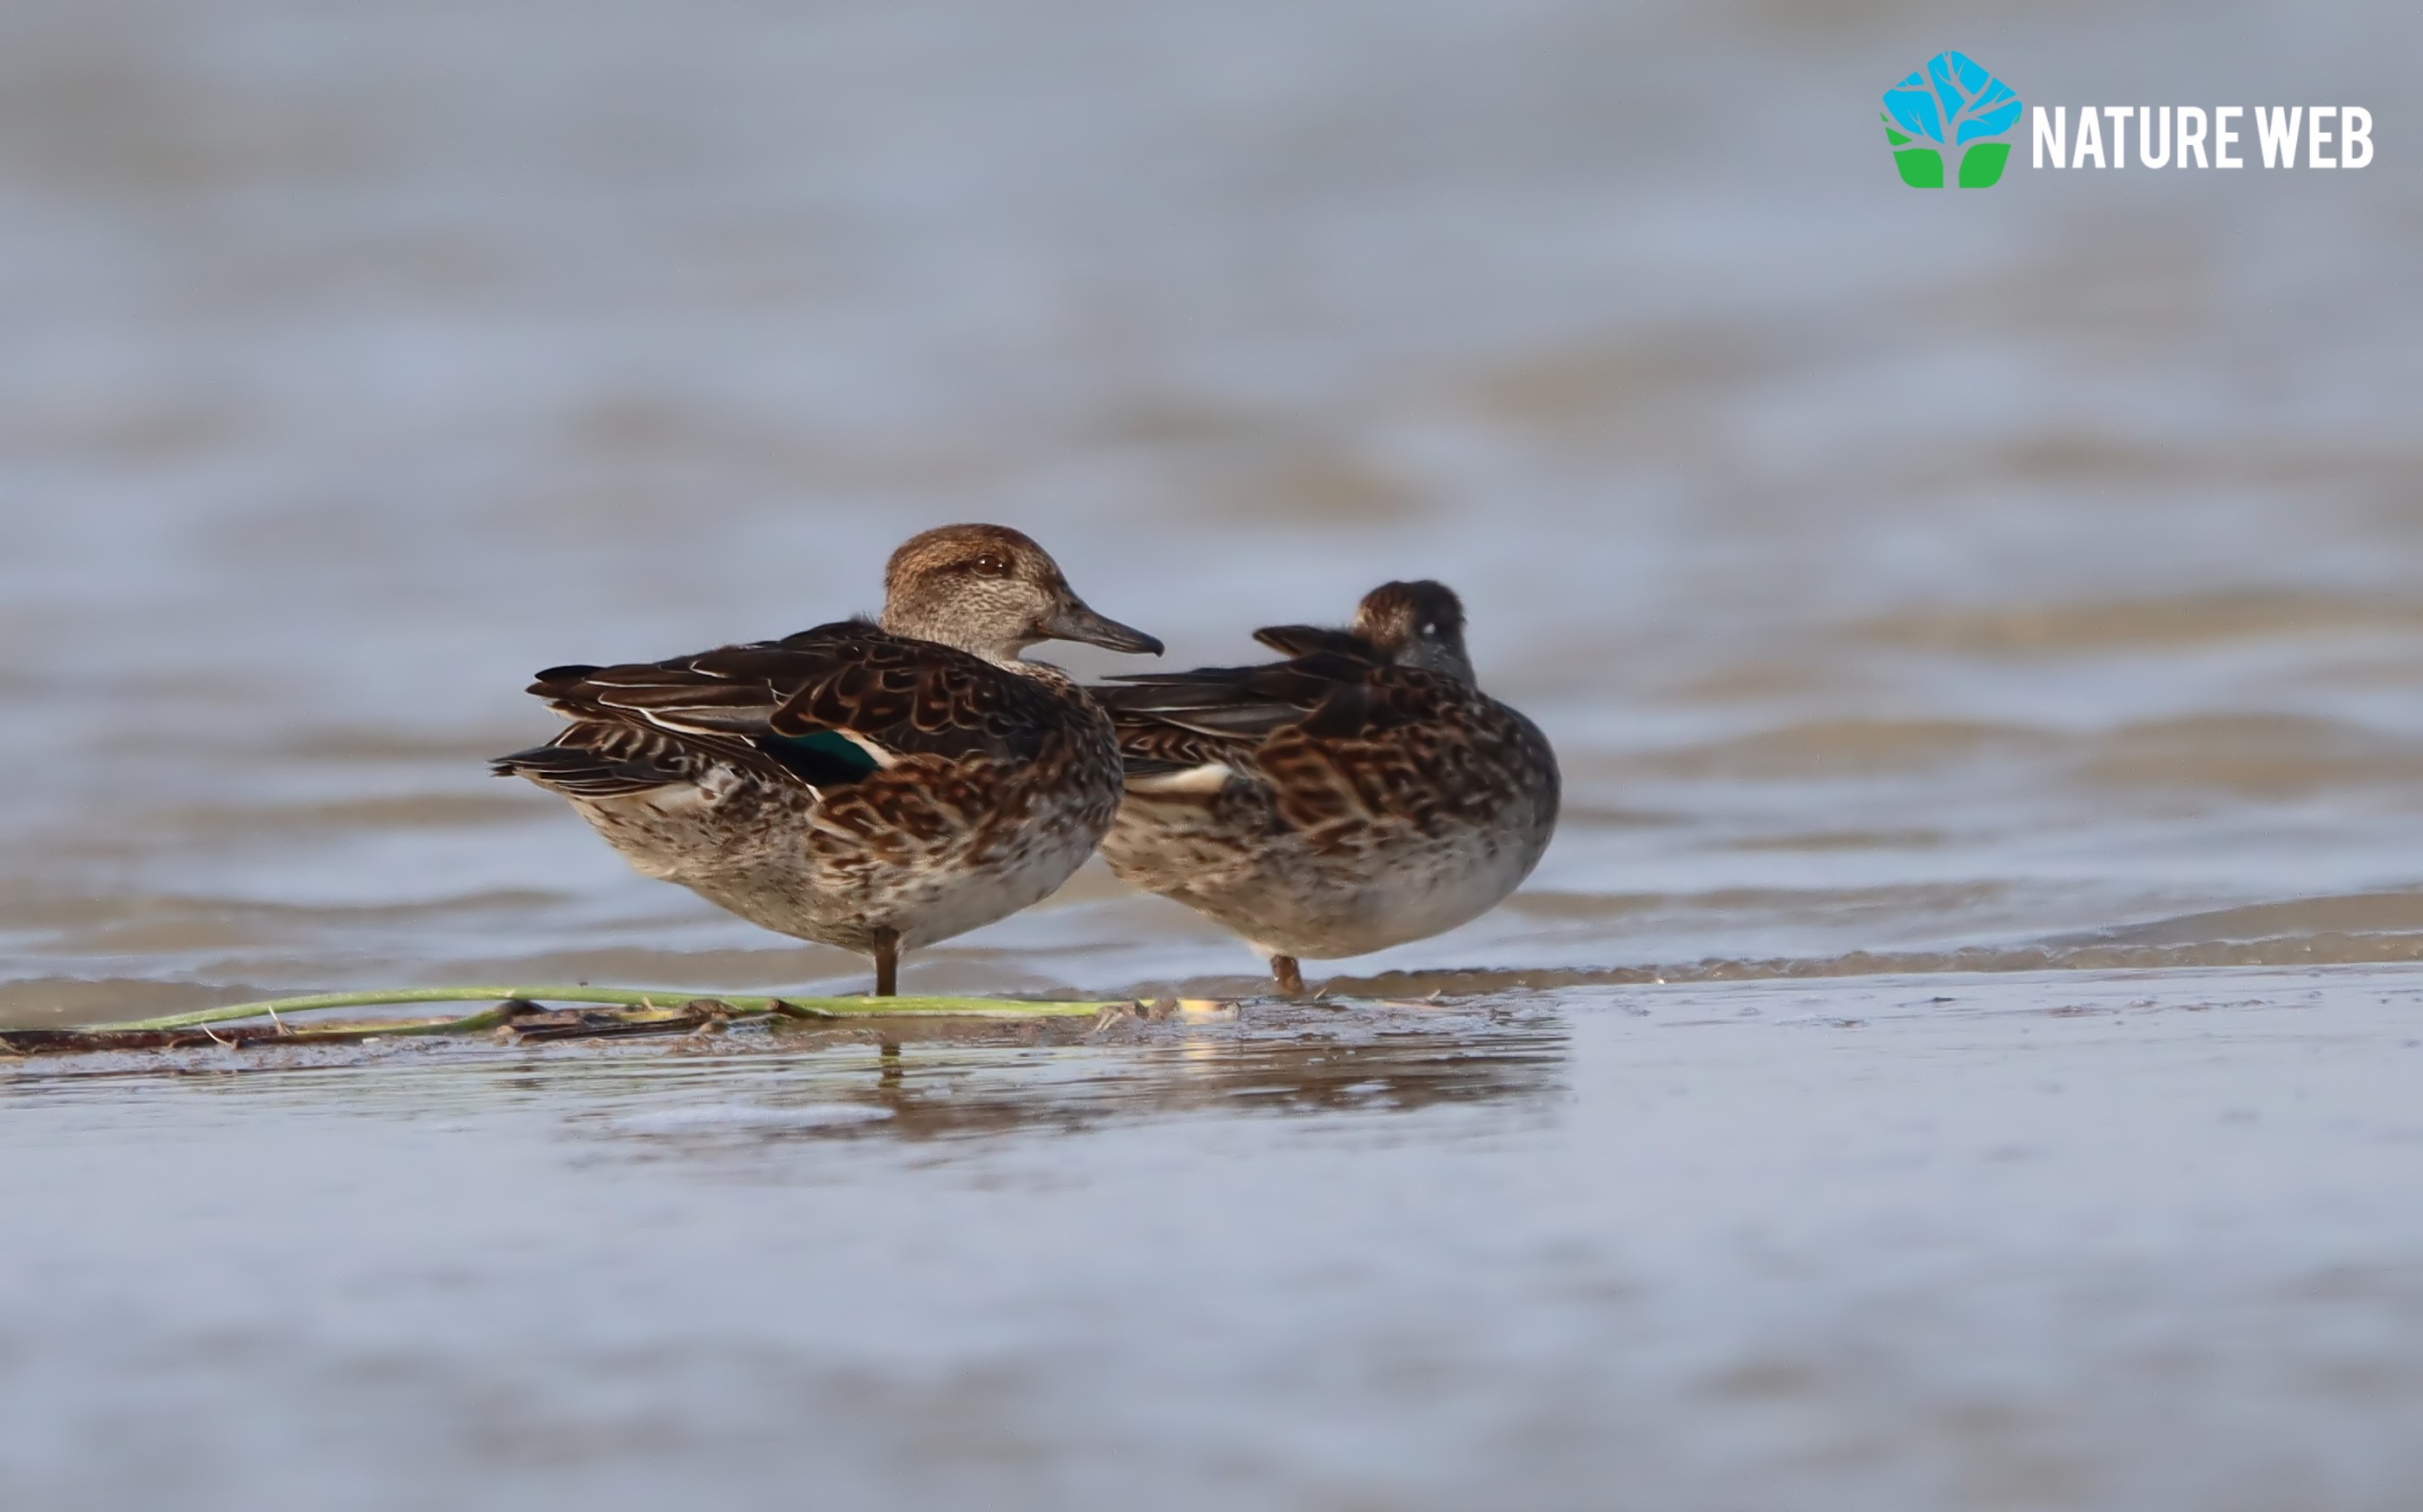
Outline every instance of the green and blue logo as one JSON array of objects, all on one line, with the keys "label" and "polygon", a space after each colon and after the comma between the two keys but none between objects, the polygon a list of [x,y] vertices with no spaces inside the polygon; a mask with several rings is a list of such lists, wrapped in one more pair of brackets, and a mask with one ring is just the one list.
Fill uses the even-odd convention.
[{"label": "green and blue logo", "polygon": [[1945,187],[1947,154],[1957,164],[1956,183],[1962,188],[1988,187],[2000,182],[2011,150],[2010,136],[2021,117],[2023,103],[2010,88],[1963,54],[1948,51],[1938,55],[1882,96],[1886,132],[1902,182],[1913,187]]}]

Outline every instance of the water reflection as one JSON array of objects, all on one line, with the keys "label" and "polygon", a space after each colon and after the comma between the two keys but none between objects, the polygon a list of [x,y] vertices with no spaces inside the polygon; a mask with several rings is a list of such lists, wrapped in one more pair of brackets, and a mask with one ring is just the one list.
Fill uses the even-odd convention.
[{"label": "water reflection", "polygon": [[[857,1100],[893,1115],[867,1132],[906,1138],[933,1138],[1033,1129],[1080,1131],[1107,1122],[1211,1112],[1304,1114],[1408,1112],[1440,1106],[1543,1099],[1558,1091],[1567,1033],[1560,1014],[1544,1008],[1426,1010],[1358,1005],[1357,1011],[1259,1006],[1194,1019],[1124,1018],[1067,1045],[1040,1025],[976,1041],[941,1029],[879,1041],[869,1087],[863,1056],[829,1051],[831,1058],[860,1061]],[[829,1073],[801,1096],[825,1095]]]},{"label": "water reflection", "polygon": [[1559,1010],[1538,1004],[1422,1005],[1365,1001],[1347,1007],[1264,1004],[1185,1010],[1167,1004],[1086,1019],[1008,1024],[932,1021],[872,1028],[786,1026],[674,1040],[501,1047],[477,1040],[43,1057],[0,1063],[0,1095],[104,1086],[166,1075],[277,1103],[447,1116],[507,1100],[561,1108],[581,1133],[694,1145],[848,1137],[928,1141],[1030,1132],[1081,1132],[1114,1122],[1205,1114],[1396,1114],[1465,1104],[1544,1103],[1560,1093],[1569,1030]]}]

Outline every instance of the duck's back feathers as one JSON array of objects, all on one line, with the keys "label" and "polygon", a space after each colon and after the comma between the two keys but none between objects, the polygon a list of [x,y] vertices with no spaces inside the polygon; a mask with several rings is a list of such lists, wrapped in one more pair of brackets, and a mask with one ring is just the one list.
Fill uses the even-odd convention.
[{"label": "duck's back feathers", "polygon": [[1098,688],[1094,692],[1113,717],[1130,776],[1148,776],[1247,759],[1284,730],[1319,741],[1351,744],[1384,738],[1471,701],[1472,694],[1449,679],[1423,671],[1395,667],[1369,644],[1348,633],[1304,627],[1273,627],[1257,633],[1267,645],[1306,648],[1283,662],[1120,677],[1119,686]]},{"label": "duck's back feathers", "polygon": [[562,666],[543,671],[530,688],[573,723],[550,746],[500,758],[497,769],[584,796],[605,796],[697,778],[704,761],[734,764],[761,778],[821,788],[857,782],[906,756],[1012,763],[1034,759],[1063,715],[1051,692],[1039,684],[958,649],[889,633],[863,620],[828,624],[776,641],[736,645],[653,663]]},{"label": "duck's back feathers", "polygon": [[1369,641],[1350,631],[1315,626],[1290,625],[1265,627],[1253,632],[1255,640],[1289,658],[1302,657],[1324,652],[1367,661],[1387,660]]},{"label": "duck's back feathers", "polygon": [[680,739],[641,725],[609,722],[574,724],[550,743],[493,759],[490,770],[497,775],[520,775],[567,796],[594,800],[618,798],[700,779],[713,764],[715,757]]}]

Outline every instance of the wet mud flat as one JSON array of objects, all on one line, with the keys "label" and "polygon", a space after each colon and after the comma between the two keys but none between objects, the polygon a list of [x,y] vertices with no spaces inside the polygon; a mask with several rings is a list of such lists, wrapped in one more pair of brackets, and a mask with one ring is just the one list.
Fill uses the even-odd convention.
[{"label": "wet mud flat", "polygon": [[703,1497],[735,1504],[1823,1507],[2383,1508],[2407,1506],[2423,1468],[2423,970],[2345,967],[1845,979],[1573,988],[1421,1005],[1286,1006],[1027,1026],[806,1027],[585,1043],[405,1041],[0,1062],[0,1202],[9,1232],[0,1294],[0,1500],[13,1506],[651,1506]]}]

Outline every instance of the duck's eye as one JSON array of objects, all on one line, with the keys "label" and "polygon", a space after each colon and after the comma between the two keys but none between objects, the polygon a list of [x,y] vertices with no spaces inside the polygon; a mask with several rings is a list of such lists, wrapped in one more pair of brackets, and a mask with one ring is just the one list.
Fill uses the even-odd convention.
[{"label": "duck's eye", "polygon": [[1425,638],[1434,638],[1438,632],[1438,626],[1433,622],[1425,622],[1419,628],[1419,635]]},{"label": "duck's eye", "polygon": [[977,576],[989,578],[1005,578],[1009,570],[1007,561],[1001,555],[988,552],[975,557],[972,564],[972,569]]}]

